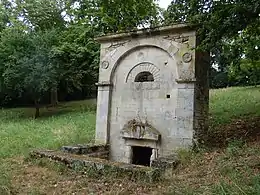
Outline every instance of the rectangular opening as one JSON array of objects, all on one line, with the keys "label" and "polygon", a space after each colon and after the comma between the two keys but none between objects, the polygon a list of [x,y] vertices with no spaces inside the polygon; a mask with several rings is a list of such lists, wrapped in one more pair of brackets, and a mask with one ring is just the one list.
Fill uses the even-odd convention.
[{"label": "rectangular opening", "polygon": [[150,160],[152,153],[152,148],[146,147],[133,146],[132,149],[132,164],[138,165],[149,166],[150,166]]}]

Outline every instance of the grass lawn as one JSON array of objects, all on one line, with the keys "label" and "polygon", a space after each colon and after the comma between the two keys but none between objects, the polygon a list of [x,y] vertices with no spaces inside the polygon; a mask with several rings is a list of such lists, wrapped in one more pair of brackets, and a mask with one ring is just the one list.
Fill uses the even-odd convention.
[{"label": "grass lawn", "polygon": [[61,105],[57,108],[49,108],[41,109],[41,113],[42,117],[36,120],[33,119],[34,109],[20,109],[1,110],[0,113],[0,146],[1,144],[0,153],[0,158],[9,157],[22,154],[26,155],[31,148],[47,148],[54,149],[67,144],[85,143],[89,142],[94,138],[95,124],[95,107],[93,99],[92,101],[73,102]]},{"label": "grass lawn", "polygon": [[[63,145],[70,145],[90,142],[94,139],[95,123],[95,101],[91,100],[62,104],[57,108],[47,108],[41,109],[41,118],[34,120],[33,116],[34,110],[29,108],[0,110],[0,195],[11,194],[118,194],[155,194],[162,194],[167,192],[173,194],[260,194],[260,141],[258,142],[258,132],[260,132],[260,88],[249,87],[245,88],[232,88],[216,90],[212,90],[210,96],[210,122],[209,141],[228,143],[225,148],[203,149],[197,153],[188,151],[178,151],[182,162],[175,172],[175,177],[161,183],[151,185],[134,183],[130,181],[120,181],[109,178],[90,178],[78,175],[60,166],[37,162],[27,161],[26,157],[31,149],[38,148],[58,149]],[[246,137],[254,138],[245,143],[241,138]],[[233,137],[238,138],[233,141],[228,140]]]}]

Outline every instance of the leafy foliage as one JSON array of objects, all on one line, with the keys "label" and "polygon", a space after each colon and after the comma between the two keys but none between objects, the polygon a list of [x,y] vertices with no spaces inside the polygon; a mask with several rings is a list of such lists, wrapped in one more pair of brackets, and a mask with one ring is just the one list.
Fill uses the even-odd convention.
[{"label": "leafy foliage", "polygon": [[99,46],[93,39],[94,35],[92,30],[89,28],[84,28],[83,26],[75,25],[70,27],[62,33],[62,37],[58,46],[53,48],[52,53],[52,58],[55,62],[59,71],[58,76],[56,80],[66,82],[67,87],[71,88],[80,88],[84,85],[90,85],[94,83],[97,79],[98,74],[99,52]]},{"label": "leafy foliage", "polygon": [[161,14],[162,10],[158,6],[156,0],[80,0],[76,1],[54,0],[1,0],[0,5],[0,92],[0,99],[1,105],[4,100],[8,102],[18,96],[27,100],[29,96],[32,100],[49,103],[49,93],[60,91],[77,92],[87,91],[91,93],[97,80],[99,59],[99,46],[92,37],[103,34],[132,30],[142,27],[151,27],[166,24],[185,22],[198,25],[198,32],[201,38],[200,49],[210,50],[212,54],[212,65],[218,65],[218,70],[211,68],[211,86],[219,88],[232,85],[259,84],[259,50],[260,46],[259,37],[259,2],[255,0],[246,1],[242,0],[229,1],[223,0],[216,1],[212,0],[174,0],[163,15],[166,20],[162,21]]},{"label": "leafy foliage", "polygon": [[259,21],[260,5],[259,1],[255,0],[234,0],[236,1],[227,0],[229,1],[223,0],[216,1],[212,0],[174,0],[169,7],[165,15],[166,19],[166,23],[179,22],[188,22],[194,24],[199,25],[199,33],[201,37],[203,47],[209,49],[214,48],[216,45],[221,44],[222,39],[234,38],[232,37],[237,36],[238,32],[247,28],[259,28]]},{"label": "leafy foliage", "polygon": [[78,9],[73,13],[77,16],[75,21],[80,21],[86,24],[90,24],[100,33],[109,33],[113,32],[126,31],[136,29],[140,26],[144,26],[148,27],[151,26],[158,25],[160,18],[158,15],[159,11],[158,5],[152,0],[131,0],[127,1],[121,0],[81,0],[77,1],[78,5]]},{"label": "leafy foliage", "polygon": [[[260,77],[255,74],[255,69],[258,69],[258,59],[260,47],[259,39],[260,31],[260,3],[256,0],[221,0],[217,1],[213,0],[173,0],[171,4],[165,12],[164,14],[165,18],[165,24],[169,24],[179,22],[186,22],[198,26],[198,34],[200,38],[200,46],[197,48],[210,51],[212,55],[212,64],[218,65],[218,72],[221,74],[214,80],[221,82],[225,74],[228,74],[228,70],[231,65],[237,69],[236,73],[241,73],[239,67],[244,63],[242,57],[246,60],[248,65],[256,67],[248,71],[252,72],[246,76],[249,77],[254,77],[254,80],[260,80]],[[224,83],[234,84],[233,79],[234,75],[232,75],[232,81],[229,81],[227,76]],[[218,86],[222,86],[220,82]]]},{"label": "leafy foliage", "polygon": [[128,1],[118,0],[114,1],[110,0],[99,0],[95,1],[91,0],[77,1],[72,0],[68,1],[62,0],[3,0],[0,4],[0,53],[0,79],[1,93],[0,98],[9,101],[9,98],[13,99],[18,95],[21,97],[28,97],[36,103],[36,107],[48,97],[48,93],[55,93],[61,88],[66,91],[84,90],[88,91],[92,91],[94,84],[97,80],[99,59],[99,45],[95,42],[93,37],[105,33],[122,31],[135,29],[140,26],[147,26],[156,25],[159,21],[157,4],[152,0],[134,0]]},{"label": "leafy foliage", "polygon": [[39,102],[44,93],[46,93],[50,88],[56,81],[57,70],[52,62],[50,57],[51,53],[51,46],[55,44],[56,40],[56,31],[36,32],[26,33],[18,29],[11,28],[3,31],[1,38],[0,51],[1,59],[1,63],[3,66],[2,74],[3,76],[3,83],[7,91],[5,92],[17,92],[15,93],[21,96],[25,94],[29,94],[32,101]]},{"label": "leafy foliage", "polygon": [[229,77],[230,83],[232,83],[234,85],[252,85],[256,86],[260,84],[260,61],[255,61],[257,62],[246,60],[241,60],[241,64],[238,66],[234,66],[232,64],[229,68]]}]

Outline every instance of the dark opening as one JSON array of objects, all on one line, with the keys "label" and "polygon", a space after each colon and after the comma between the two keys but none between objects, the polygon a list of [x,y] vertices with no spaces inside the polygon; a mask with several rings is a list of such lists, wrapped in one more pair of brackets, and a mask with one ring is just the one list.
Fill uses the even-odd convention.
[{"label": "dark opening", "polygon": [[134,81],[137,82],[152,82],[154,81],[154,77],[153,76],[150,72],[144,71],[145,72],[141,72],[136,76]]},{"label": "dark opening", "polygon": [[135,146],[133,147],[132,148],[133,155],[132,158],[132,164],[138,165],[149,166],[150,166],[150,160],[152,153],[152,148],[145,147],[141,147]]},{"label": "dark opening", "polygon": [[166,97],[167,97],[168,100],[170,97],[169,93]]}]

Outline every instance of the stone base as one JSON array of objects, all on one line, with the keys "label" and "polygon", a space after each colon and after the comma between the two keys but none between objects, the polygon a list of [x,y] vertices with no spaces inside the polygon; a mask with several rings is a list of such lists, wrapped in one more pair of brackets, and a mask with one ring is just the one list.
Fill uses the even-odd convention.
[{"label": "stone base", "polygon": [[119,177],[136,181],[154,182],[169,176],[165,176],[169,173],[172,173],[172,170],[175,169],[179,162],[176,156],[162,157],[151,161],[151,167],[129,164],[117,162],[113,162],[108,160],[109,154],[109,145],[77,145],[75,146],[62,146],[61,151],[47,150],[36,150],[31,152],[30,156],[34,158],[46,158],[52,161],[56,161],[64,164],[70,168],[86,174],[100,176],[108,176]]},{"label": "stone base", "polygon": [[148,167],[129,164],[114,162],[108,161],[108,160],[90,157],[86,155],[78,155],[66,153],[58,151],[47,150],[43,151],[42,149],[37,151],[33,151],[29,154],[33,158],[46,158],[52,161],[56,161],[64,164],[70,168],[85,174],[94,174],[100,176],[110,176],[127,179],[134,181],[154,182],[158,181],[161,177],[162,173],[160,169]]}]

